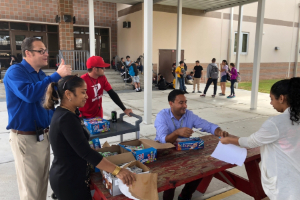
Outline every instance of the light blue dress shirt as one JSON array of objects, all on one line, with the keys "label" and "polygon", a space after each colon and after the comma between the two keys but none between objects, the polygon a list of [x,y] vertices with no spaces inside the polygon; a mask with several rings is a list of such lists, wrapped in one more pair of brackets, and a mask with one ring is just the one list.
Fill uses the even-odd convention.
[{"label": "light blue dress shirt", "polygon": [[160,142],[161,143],[166,143],[165,139],[167,135],[171,134],[173,132],[177,129],[182,128],[180,127],[195,128],[202,128],[201,131],[203,132],[207,132],[213,134],[214,134],[216,128],[220,127],[219,126],[215,124],[209,122],[203,119],[196,115],[191,111],[186,109],[186,113],[178,120],[174,117],[172,112],[170,108],[167,109],[164,109],[159,112],[156,117],[155,123],[154,125],[156,129],[156,136],[155,140]]}]

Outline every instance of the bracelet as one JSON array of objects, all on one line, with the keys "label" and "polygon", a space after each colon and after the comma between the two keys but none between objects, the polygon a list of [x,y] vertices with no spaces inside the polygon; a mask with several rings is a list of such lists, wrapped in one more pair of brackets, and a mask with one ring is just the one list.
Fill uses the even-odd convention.
[{"label": "bracelet", "polygon": [[116,166],[116,167],[112,173],[112,175],[116,176],[121,170],[122,169],[118,166]]}]

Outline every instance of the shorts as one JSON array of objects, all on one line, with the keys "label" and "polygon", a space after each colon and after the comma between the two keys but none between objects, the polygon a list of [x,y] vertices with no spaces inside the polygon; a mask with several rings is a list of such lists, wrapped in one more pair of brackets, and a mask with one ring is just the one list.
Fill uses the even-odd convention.
[{"label": "shorts", "polygon": [[227,82],[227,75],[223,75],[221,78],[221,81],[219,82]]},{"label": "shorts", "polygon": [[133,76],[132,79],[134,83],[139,83],[139,76]]}]

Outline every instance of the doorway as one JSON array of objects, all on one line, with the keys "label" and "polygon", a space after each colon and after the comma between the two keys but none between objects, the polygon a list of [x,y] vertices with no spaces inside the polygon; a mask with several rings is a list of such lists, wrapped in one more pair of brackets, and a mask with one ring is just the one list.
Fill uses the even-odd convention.
[{"label": "doorway", "polygon": [[26,37],[35,37],[43,41],[44,44],[46,44],[46,33],[42,33],[25,31],[11,31],[12,43],[12,55],[16,55],[17,59],[20,61],[22,60],[22,56],[21,45],[23,41]]},{"label": "doorway", "polygon": [[[174,76],[173,78],[172,71],[172,65],[175,60],[176,63],[176,50],[168,49],[160,49],[159,52],[159,72],[164,77],[167,82],[173,82]],[[181,50],[181,60],[184,60],[184,50]],[[177,66],[179,66],[179,65],[177,62]]]}]

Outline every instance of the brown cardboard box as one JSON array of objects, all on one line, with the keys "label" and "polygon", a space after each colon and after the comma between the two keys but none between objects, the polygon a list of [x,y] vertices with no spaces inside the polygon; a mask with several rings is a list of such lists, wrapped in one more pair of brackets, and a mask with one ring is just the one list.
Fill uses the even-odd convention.
[{"label": "brown cardboard box", "polygon": [[169,143],[162,144],[152,140],[146,139],[141,139],[137,140],[133,140],[119,143],[121,144],[118,144],[129,151],[131,151],[131,150],[125,147],[126,145],[133,146],[140,146],[142,143],[144,147],[144,149],[135,151],[132,151],[132,152],[136,160],[138,160],[142,163],[149,163],[155,161],[157,156],[157,149],[163,149],[176,147],[173,144]]}]

